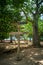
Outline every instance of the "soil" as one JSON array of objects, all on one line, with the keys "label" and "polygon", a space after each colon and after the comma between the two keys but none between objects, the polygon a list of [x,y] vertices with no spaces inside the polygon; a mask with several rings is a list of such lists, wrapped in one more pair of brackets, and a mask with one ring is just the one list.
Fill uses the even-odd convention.
[{"label": "soil", "polygon": [[20,60],[18,62],[17,57],[17,45],[15,44],[11,44],[7,43],[9,44],[0,44],[0,65],[43,65],[43,48],[32,48],[34,47],[27,45],[29,44],[22,44],[20,45],[21,51],[19,55]]},{"label": "soil", "polygon": [[23,49],[20,53],[20,58],[22,58],[22,59],[18,61],[16,60],[17,56],[17,53],[13,52],[14,53],[4,53],[0,55],[0,65],[43,65],[43,48],[29,48],[27,49]]}]

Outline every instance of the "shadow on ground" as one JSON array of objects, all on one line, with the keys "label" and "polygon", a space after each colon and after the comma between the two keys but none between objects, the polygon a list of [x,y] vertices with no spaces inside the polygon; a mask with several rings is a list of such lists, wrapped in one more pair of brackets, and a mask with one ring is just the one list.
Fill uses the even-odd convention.
[{"label": "shadow on ground", "polygon": [[43,65],[43,48],[28,48],[30,49],[25,49],[21,51],[22,60],[21,61],[17,61],[15,60],[16,56],[16,53],[8,54],[6,53],[2,55],[0,55],[0,65]]}]

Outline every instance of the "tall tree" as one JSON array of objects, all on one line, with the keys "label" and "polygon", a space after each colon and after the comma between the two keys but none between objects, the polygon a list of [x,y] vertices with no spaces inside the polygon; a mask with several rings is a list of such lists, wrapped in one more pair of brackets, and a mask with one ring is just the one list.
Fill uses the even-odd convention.
[{"label": "tall tree", "polygon": [[24,2],[24,7],[22,7],[22,11],[23,11],[26,17],[26,21],[28,21],[32,23],[33,27],[33,45],[37,47],[40,47],[40,43],[38,31],[38,20],[41,15],[42,13],[43,15],[43,0],[28,0],[28,2]]},{"label": "tall tree", "polygon": [[9,0],[2,0],[4,1],[0,0],[0,39],[1,41],[9,36],[9,32],[11,31],[11,26],[10,28],[11,24],[10,26],[11,22],[12,20],[13,22],[14,17],[14,13],[13,15],[14,11],[12,9],[11,2],[11,0],[9,4]]},{"label": "tall tree", "polygon": [[9,27],[8,23],[10,22],[6,22],[5,12],[6,8],[5,7],[7,4],[6,0],[2,1],[3,0],[0,0],[0,40],[2,40],[8,36],[8,32],[7,34],[8,30],[7,28]]}]

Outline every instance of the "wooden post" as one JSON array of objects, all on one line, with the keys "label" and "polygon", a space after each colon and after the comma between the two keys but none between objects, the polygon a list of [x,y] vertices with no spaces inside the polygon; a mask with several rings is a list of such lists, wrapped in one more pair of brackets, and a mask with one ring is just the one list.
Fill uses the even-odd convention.
[{"label": "wooden post", "polygon": [[20,25],[18,25],[18,43],[17,54],[17,59],[15,60],[20,61],[21,60],[20,53]]}]

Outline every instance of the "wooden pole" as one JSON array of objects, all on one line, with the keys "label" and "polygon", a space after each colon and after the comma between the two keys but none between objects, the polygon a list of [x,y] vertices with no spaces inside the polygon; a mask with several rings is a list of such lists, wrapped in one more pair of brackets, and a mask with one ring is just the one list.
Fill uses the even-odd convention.
[{"label": "wooden pole", "polygon": [[21,60],[20,51],[20,25],[18,25],[18,43],[17,54],[17,59],[15,60],[20,61]]}]

